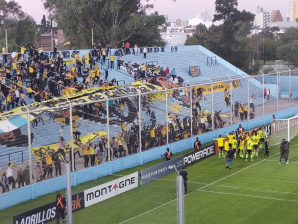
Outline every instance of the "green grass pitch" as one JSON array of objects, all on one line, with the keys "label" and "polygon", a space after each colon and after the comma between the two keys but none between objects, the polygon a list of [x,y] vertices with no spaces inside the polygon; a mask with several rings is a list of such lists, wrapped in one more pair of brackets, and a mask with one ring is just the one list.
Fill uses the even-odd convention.
[{"label": "green grass pitch", "polygon": [[[247,162],[239,159],[234,159],[231,170],[225,169],[225,162],[216,155],[187,168],[188,176],[188,192],[185,196],[185,223],[236,223],[298,223],[298,218],[296,214],[298,207],[298,149],[298,138],[291,140],[290,163],[286,165],[284,161],[279,165],[279,146],[271,147],[269,160],[263,160],[264,152],[260,152],[259,157]],[[144,185],[84,209],[73,214],[73,224],[90,223],[104,223],[111,224],[115,223],[148,224],[155,223],[170,224],[177,223],[177,209],[175,173],[163,178]],[[0,211],[0,224],[11,223],[14,215],[48,203],[55,199],[55,194],[50,194],[20,204],[4,210]],[[72,193],[76,193],[119,177],[112,175],[82,184],[72,189]],[[141,166],[125,170],[115,175],[126,175],[160,163],[160,159]],[[190,150],[178,153],[174,157],[185,154]]]}]

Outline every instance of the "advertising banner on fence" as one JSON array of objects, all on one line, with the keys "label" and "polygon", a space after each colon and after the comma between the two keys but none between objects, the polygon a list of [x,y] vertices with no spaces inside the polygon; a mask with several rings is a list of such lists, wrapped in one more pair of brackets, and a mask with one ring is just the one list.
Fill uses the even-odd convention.
[{"label": "advertising banner on fence", "polygon": [[[56,202],[52,202],[52,203],[47,204],[33,209],[23,213],[17,215],[13,217],[13,224],[43,224],[56,219]],[[84,201],[84,193],[82,192],[71,196],[73,197],[72,198],[72,211],[75,212],[85,208]]]},{"label": "advertising banner on fence", "polygon": [[162,177],[172,173],[176,171],[175,170],[173,167],[173,165],[175,165],[177,169],[181,169],[183,165],[183,156],[176,158],[166,162],[153,166],[141,171],[141,183],[142,185],[150,182],[156,179],[158,179]]},{"label": "advertising banner on fence", "polygon": [[88,207],[99,202],[103,201],[107,199],[118,195],[134,188],[138,187],[138,172],[135,172],[135,173],[125,176],[109,182],[89,189],[84,191],[85,203],[85,207]]},{"label": "advertising banner on fence", "polygon": [[216,154],[215,143],[214,143],[211,145],[206,146],[194,151],[187,154],[183,156],[183,163],[185,167],[187,167],[203,160],[211,156]]},{"label": "advertising banner on fence", "polygon": [[[213,93],[222,92],[226,89],[229,91],[232,85],[232,89],[237,89],[241,88],[241,85],[240,80],[233,80],[231,84],[228,82],[229,83],[222,82],[218,82],[213,84]],[[212,85],[199,85],[201,86],[194,87],[195,92],[197,95],[197,90],[200,89],[201,89],[203,95],[207,94],[211,94],[212,92]]]}]

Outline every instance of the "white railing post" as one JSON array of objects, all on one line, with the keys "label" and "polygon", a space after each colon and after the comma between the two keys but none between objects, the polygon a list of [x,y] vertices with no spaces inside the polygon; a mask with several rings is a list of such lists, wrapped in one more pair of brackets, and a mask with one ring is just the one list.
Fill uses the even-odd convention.
[{"label": "white railing post", "polygon": [[142,152],[142,141],[141,143],[142,137],[142,133],[141,124],[142,126],[141,117],[141,100],[142,96],[140,92],[139,94],[139,98],[138,102],[139,106],[139,112],[138,116],[139,122],[139,152]]},{"label": "white railing post", "polygon": [[247,117],[249,121],[250,119],[250,115],[249,117],[250,111],[250,100],[249,85],[249,77],[246,79],[248,80],[247,83],[247,99],[248,97],[247,104]]},{"label": "white railing post", "polygon": [[192,85],[187,81],[190,87],[190,120],[192,121],[190,121],[191,137],[193,136],[193,98],[192,89]]},{"label": "white railing post", "polygon": [[289,101],[289,107],[287,108],[291,108],[291,94],[292,96],[291,87],[291,71],[289,67],[286,68],[289,70],[289,97],[288,95],[289,99],[288,103]]},{"label": "white railing post", "polygon": [[263,97],[263,109],[262,107],[263,111],[263,116],[265,116],[265,108],[264,110],[265,98],[267,96],[264,96],[264,92],[265,88],[264,83],[264,74],[260,69],[260,71],[262,74],[263,82],[262,86],[263,90],[262,91],[263,95],[262,93]]},{"label": "white railing post", "polygon": [[70,142],[71,144],[71,149],[70,153],[71,161],[71,171],[74,172],[75,170],[75,164],[74,155],[73,140],[73,127],[72,122],[73,124],[72,109],[72,104],[69,100],[68,98],[67,100],[69,103],[70,108],[69,111],[69,115],[70,117],[69,122],[71,138]]},{"label": "white railing post", "polygon": [[214,108],[213,104],[214,102],[214,98],[213,93],[214,95],[213,88],[213,84],[212,80],[208,77],[209,80],[211,85],[211,113],[212,123],[211,128],[212,126],[212,132],[214,129]]},{"label": "white railing post", "polygon": [[233,111],[232,107],[233,109],[232,96],[232,80],[229,75],[227,75],[230,80],[230,92],[229,90],[230,98],[230,117],[231,115],[230,121],[230,125],[233,125]]},{"label": "white railing post", "polygon": [[29,176],[30,184],[33,184],[32,175],[33,177],[32,166],[32,159],[31,142],[31,129],[30,114],[29,109],[25,106],[27,110],[27,124],[28,140],[28,145],[29,161]]},{"label": "white railing post", "polygon": [[273,68],[276,72],[277,76],[276,91],[277,106],[277,113],[279,110],[278,102],[279,100],[279,75],[278,71],[274,68]]},{"label": "white railing post", "polygon": [[106,97],[106,109],[107,115],[106,113],[107,117],[107,147],[108,157],[108,161],[111,161],[110,140],[109,122],[110,111],[109,110],[109,100],[107,96]]}]

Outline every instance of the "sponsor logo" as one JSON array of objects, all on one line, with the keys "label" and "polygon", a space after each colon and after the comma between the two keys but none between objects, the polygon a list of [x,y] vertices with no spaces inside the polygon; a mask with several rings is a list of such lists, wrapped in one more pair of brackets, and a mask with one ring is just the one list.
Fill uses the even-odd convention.
[{"label": "sponsor logo", "polygon": [[215,149],[215,144],[213,144],[208,146],[207,146],[195,151],[183,156],[183,161],[185,166],[188,166],[198,162],[207,158],[211,156],[216,154]]},{"label": "sponsor logo", "polygon": [[138,185],[138,172],[134,173],[117,179],[101,185],[92,188],[84,191],[85,201],[85,207],[87,207],[102,201],[120,194],[137,187]]},{"label": "sponsor logo", "polygon": [[298,117],[295,118],[291,119],[290,119],[288,124],[288,120],[280,120],[272,123],[274,128],[273,127],[272,133],[274,133],[288,129],[288,125],[290,125],[290,128],[294,127],[298,125]]},{"label": "sponsor logo", "polygon": [[[42,224],[50,221],[55,219],[56,217],[56,202],[52,202],[52,203],[47,204],[33,209],[29,211],[19,214],[13,217],[13,223],[16,224]],[[84,203],[84,196],[83,192],[71,196],[73,197],[72,198],[72,208],[73,212],[75,212],[84,208],[85,208]]]},{"label": "sponsor logo", "polygon": [[[25,217],[18,219],[13,223],[17,224],[37,224],[46,222],[52,220],[56,217],[56,208],[55,203],[50,203],[50,204],[34,209],[35,210],[34,214],[28,215]],[[18,215],[18,216],[22,217],[22,214]],[[33,211],[32,209],[31,211]]]},{"label": "sponsor logo", "polygon": [[176,158],[162,163],[146,169],[141,171],[141,184],[145,184],[154,180],[175,172],[174,166],[176,166],[177,169],[181,168],[183,165],[183,156]]}]

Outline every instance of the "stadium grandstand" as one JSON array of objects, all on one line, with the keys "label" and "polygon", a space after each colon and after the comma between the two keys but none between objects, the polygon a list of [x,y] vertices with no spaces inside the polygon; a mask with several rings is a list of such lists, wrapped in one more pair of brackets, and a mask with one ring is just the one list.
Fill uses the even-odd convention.
[{"label": "stadium grandstand", "polygon": [[[146,47],[146,58],[144,58],[144,48],[130,49],[127,55],[124,49],[99,49],[52,52],[45,52],[30,46],[25,54],[16,53],[1,55],[2,66],[1,81],[0,148],[0,165],[1,173],[5,172],[9,164],[14,168],[13,178],[16,183],[8,186],[10,191],[61,175],[61,158],[73,161],[71,157],[73,150],[74,156],[73,171],[81,170],[149,150],[194,137],[226,127],[272,114],[298,105],[297,101],[288,90],[282,91],[279,85],[279,74],[260,75],[253,78],[201,46],[157,47]],[[119,165],[115,170],[121,170],[125,165]],[[281,93],[289,97],[281,98]]]}]

